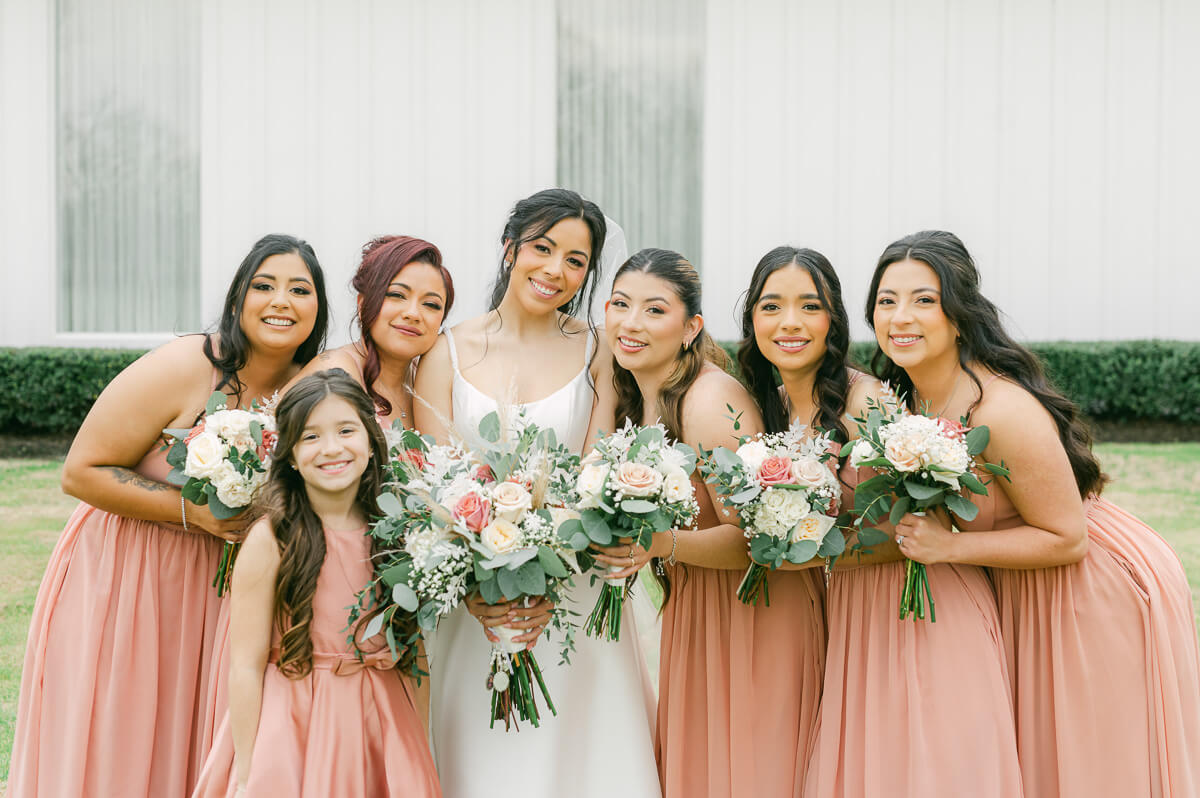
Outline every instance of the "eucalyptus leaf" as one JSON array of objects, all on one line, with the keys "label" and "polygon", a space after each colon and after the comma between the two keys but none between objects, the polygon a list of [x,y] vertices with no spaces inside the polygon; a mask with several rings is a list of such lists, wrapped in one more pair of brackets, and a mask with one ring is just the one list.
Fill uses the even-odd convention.
[{"label": "eucalyptus leaf", "polygon": [[261,446],[263,442],[263,438],[262,434],[263,430],[261,423],[256,420],[252,420],[249,426],[249,430],[252,438],[257,446]]},{"label": "eucalyptus leaf", "polygon": [[863,527],[858,532],[857,536],[859,544],[866,546],[872,546],[884,543],[892,539],[891,536],[881,530],[871,527]]},{"label": "eucalyptus leaf", "polygon": [[747,503],[758,497],[762,491],[762,487],[756,484],[729,497],[730,501],[735,504],[742,505]]},{"label": "eucalyptus leaf", "polygon": [[959,480],[962,485],[973,493],[980,495],[987,495],[987,488],[981,481],[970,472],[966,472],[960,476]]},{"label": "eucalyptus leaf", "polygon": [[377,498],[377,504],[381,512],[390,516],[399,516],[404,514],[404,507],[394,493],[387,491],[383,491]]},{"label": "eucalyptus leaf", "polygon": [[819,542],[811,540],[802,540],[791,544],[783,556],[789,561],[796,564],[801,564],[807,562],[815,557],[820,546]]},{"label": "eucalyptus leaf", "polygon": [[944,492],[945,488],[940,486],[938,487],[928,486],[911,479],[905,479],[903,485],[906,492],[914,499],[920,502],[926,502],[935,498],[940,494]]},{"label": "eucalyptus leaf", "polygon": [[538,596],[543,595],[546,590],[545,572],[539,561],[532,561],[524,564],[515,572],[518,586],[524,594]]},{"label": "eucalyptus leaf", "polygon": [[969,454],[973,456],[980,454],[986,449],[990,438],[990,429],[986,426],[979,426],[970,430],[966,435],[966,442]]},{"label": "eucalyptus leaf", "polygon": [[968,522],[974,520],[978,514],[978,507],[974,504],[961,496],[957,494],[950,493],[946,495],[945,502],[947,509],[963,520]]},{"label": "eucalyptus leaf", "polygon": [[231,508],[222,503],[216,493],[215,487],[209,495],[209,505],[210,511],[214,517],[219,520],[225,520],[236,516],[246,508]]},{"label": "eucalyptus leaf", "polygon": [[583,534],[583,528],[581,520],[573,518],[565,521],[558,527],[557,534],[559,538],[570,542],[576,535]]},{"label": "eucalyptus leaf", "polygon": [[437,626],[439,604],[435,602],[430,602],[419,607],[417,614],[417,621],[421,629],[427,631],[431,631]]},{"label": "eucalyptus leaf", "polygon": [[505,599],[497,579],[492,579],[478,583],[478,589],[481,596],[488,604],[494,605],[499,603]]},{"label": "eucalyptus leaf", "polygon": [[907,513],[911,503],[910,497],[906,496],[899,498],[892,506],[889,513],[889,522],[894,525],[899,523],[900,519]]},{"label": "eucalyptus leaf", "polygon": [[612,545],[613,534],[604,516],[594,510],[585,510],[581,515],[583,529],[591,541],[603,546]]},{"label": "eucalyptus leaf", "polygon": [[505,598],[509,600],[514,600],[522,595],[522,591],[518,582],[516,572],[506,569],[501,569],[497,571],[497,577],[494,583],[498,585]]},{"label": "eucalyptus leaf", "polygon": [[538,548],[538,559],[547,575],[557,578],[564,578],[568,576],[569,572],[565,564],[559,556],[552,550],[548,547],[542,546]]},{"label": "eucalyptus leaf", "polygon": [[590,544],[590,539],[583,531],[579,531],[572,536],[570,540],[570,545],[573,550],[579,552],[587,549]]},{"label": "eucalyptus leaf", "polygon": [[389,567],[382,572],[380,578],[386,586],[391,587],[398,583],[407,581],[412,569],[412,564],[409,562],[403,562]]},{"label": "eucalyptus leaf", "polygon": [[656,510],[658,505],[653,502],[643,499],[626,499],[621,502],[620,509],[624,512],[634,514],[643,514],[650,513]]},{"label": "eucalyptus leaf", "polygon": [[403,582],[397,582],[392,587],[392,601],[408,612],[415,612],[418,608],[419,601],[417,596],[410,586]]},{"label": "eucalyptus leaf", "polygon": [[817,552],[818,556],[830,558],[839,556],[845,551],[846,545],[845,537],[841,529],[835,526],[826,535]]},{"label": "eucalyptus leaf", "polygon": [[361,635],[361,641],[365,641],[375,636],[382,630],[384,622],[384,614],[380,613],[371,618],[367,624]]},{"label": "eucalyptus leaf", "polygon": [[481,437],[488,442],[495,443],[500,440],[500,425],[498,413],[494,411],[481,418],[478,429]]},{"label": "eucalyptus leaf", "polygon": [[641,429],[635,437],[635,442],[643,445],[647,445],[661,443],[664,438],[663,430],[657,427],[652,426],[648,426]]},{"label": "eucalyptus leaf", "polygon": [[171,469],[167,476],[167,481],[171,484],[179,486],[186,485],[188,478],[182,469],[176,466]]}]

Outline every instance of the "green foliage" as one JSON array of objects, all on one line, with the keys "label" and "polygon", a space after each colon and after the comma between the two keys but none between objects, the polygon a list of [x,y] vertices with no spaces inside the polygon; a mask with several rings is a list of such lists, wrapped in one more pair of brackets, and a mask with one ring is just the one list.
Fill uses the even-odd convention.
[{"label": "green foliage", "polygon": [[[1027,344],[1041,360],[1053,384],[1079,407],[1087,418],[1106,421],[1149,421],[1191,424],[1200,423],[1200,342],[1151,340],[1147,341],[1080,342],[1048,342]],[[867,371],[876,346],[872,340],[851,343],[849,357],[852,364]],[[732,357],[736,356],[737,342],[725,342],[721,344]],[[736,375],[736,364],[729,368]]]},{"label": "green foliage", "polygon": [[[1054,384],[1092,419],[1108,421],[1138,420],[1192,424],[1200,422],[1200,342],[1168,341],[1125,341],[1121,342],[1058,342],[1029,344],[1031,349],[1041,358]],[[45,348],[0,348],[0,433],[23,435],[75,433],[97,396],[114,376],[144,353],[140,350]],[[872,341],[851,343],[850,360],[865,369],[876,346]],[[730,371],[736,374],[736,341],[720,344],[731,355]]]},{"label": "green foliage", "polygon": [[145,352],[138,350],[43,348],[0,348],[0,432],[24,435],[71,433],[76,431],[97,397],[112,378]]}]

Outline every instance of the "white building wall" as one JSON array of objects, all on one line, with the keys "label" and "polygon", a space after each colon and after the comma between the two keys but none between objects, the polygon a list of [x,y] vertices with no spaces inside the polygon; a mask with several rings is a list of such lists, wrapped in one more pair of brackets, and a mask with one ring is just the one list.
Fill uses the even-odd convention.
[{"label": "white building wall", "polygon": [[[1014,331],[1024,340],[1165,338],[1200,339],[1200,317],[1193,308],[1200,280],[1191,233],[1200,219],[1200,183],[1200,96],[1194,79],[1200,72],[1200,4],[1190,0],[989,0],[849,0],[835,4],[821,0],[708,0],[703,273],[707,297],[730,297],[744,291],[757,258],[780,243],[814,247],[830,257],[841,277],[856,339],[870,337],[861,315],[870,274],[882,248],[902,235],[928,228],[948,229],[962,236],[982,271],[984,292],[1010,315]],[[731,308],[709,300],[709,325],[721,337],[736,331]]]},{"label": "white building wall", "polygon": [[[555,183],[555,24],[553,0],[481,3],[470,0],[348,0],[216,0],[203,6],[201,70],[202,318],[210,324],[219,313],[230,278],[254,241],[265,232],[289,232],[309,240],[323,265],[334,310],[333,344],[348,340],[354,300],[348,285],[362,245],[375,235],[404,232],[437,243],[456,279],[455,319],[480,313],[498,260],[500,231],[513,201]],[[5,290],[0,295],[0,345],[148,345],[169,336],[58,334],[55,320],[53,108],[53,3],[46,0],[0,0],[0,236]]]}]

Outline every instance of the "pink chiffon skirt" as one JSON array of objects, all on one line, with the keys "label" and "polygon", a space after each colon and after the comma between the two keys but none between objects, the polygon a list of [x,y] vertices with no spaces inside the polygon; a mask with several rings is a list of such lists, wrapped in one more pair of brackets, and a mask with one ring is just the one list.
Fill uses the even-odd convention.
[{"label": "pink chiffon skirt", "polygon": [[1190,589],[1182,566],[1169,545],[1144,523],[1100,497],[1087,502],[1089,553],[1079,564],[1047,569],[994,571],[1007,656],[1014,683],[1018,742],[1027,796],[1171,796],[1181,798],[1200,795],[1200,662]]},{"label": "pink chiffon skirt", "polygon": [[749,607],[735,598],[742,571],[670,568],[673,593],[663,611],[656,751],[664,798],[749,798],[799,795],[804,784],[819,704],[825,653],[824,586],[818,569],[772,573],[769,578],[771,606]]},{"label": "pink chiffon skirt", "polygon": [[81,503],[72,515],[51,556],[34,608],[24,661],[9,786],[9,798],[60,796],[152,798],[187,795],[203,763],[196,745],[200,703],[206,693],[219,599],[210,585],[222,544],[215,538],[154,523],[121,517]]},{"label": "pink chiffon skirt", "polygon": [[819,728],[804,795],[826,798],[964,798],[1020,798],[1022,790],[1009,682],[994,592],[983,569],[974,566],[934,565],[927,570],[936,608],[936,623],[898,619],[898,606],[905,565],[899,562],[838,571],[832,574],[827,597],[829,638]]}]

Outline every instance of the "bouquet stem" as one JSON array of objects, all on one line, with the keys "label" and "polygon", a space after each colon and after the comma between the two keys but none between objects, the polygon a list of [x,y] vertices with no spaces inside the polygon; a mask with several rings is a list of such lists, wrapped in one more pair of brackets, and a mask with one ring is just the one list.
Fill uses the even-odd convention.
[{"label": "bouquet stem", "polygon": [[769,587],[767,581],[768,569],[756,563],[751,563],[746,572],[737,590],[737,598],[747,605],[756,606],[761,595],[765,602],[765,606],[769,607]]},{"label": "bouquet stem", "polygon": [[222,551],[217,571],[212,584],[217,590],[218,597],[223,597],[228,590],[231,578],[232,568],[241,544],[239,543],[225,542]]},{"label": "bouquet stem", "polygon": [[[529,721],[535,728],[540,726],[540,714],[537,702],[537,692],[541,693],[552,715],[557,713],[534,655],[529,651],[522,651],[494,659],[488,685],[494,685],[498,678],[507,678],[507,686],[502,690],[492,688],[490,729],[497,720],[503,720],[507,731],[513,728],[519,731],[519,721]],[[507,671],[502,664],[506,659],[508,667]]]},{"label": "bouquet stem", "polygon": [[631,580],[627,578],[622,585],[614,585],[606,580],[596,603],[585,624],[585,631],[591,637],[619,642],[623,607]]},{"label": "bouquet stem", "polygon": [[928,579],[926,565],[910,560],[906,560],[906,575],[901,594],[899,616],[901,620],[906,619],[910,613],[917,619],[924,620],[927,608],[930,622],[936,622],[934,603]]}]

